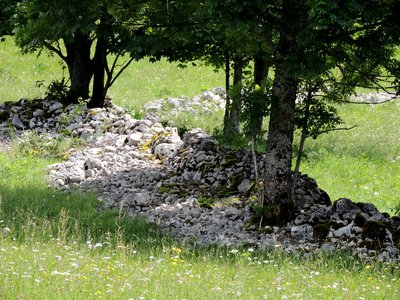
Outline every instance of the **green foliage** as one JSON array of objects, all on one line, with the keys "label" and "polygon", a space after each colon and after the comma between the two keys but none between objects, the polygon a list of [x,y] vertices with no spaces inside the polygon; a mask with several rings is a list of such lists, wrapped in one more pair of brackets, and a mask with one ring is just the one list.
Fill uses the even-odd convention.
[{"label": "green foliage", "polygon": [[243,102],[243,111],[241,117],[244,124],[243,131],[247,137],[252,138],[256,140],[263,134],[262,129],[263,118],[268,116],[270,112],[271,98],[271,83],[268,79],[262,86],[256,85],[253,84],[244,88],[242,96]]},{"label": "green foliage", "polygon": [[53,80],[48,86],[45,94],[45,98],[52,100],[58,101],[62,103],[65,103],[67,98],[69,89],[68,88],[65,78],[60,79],[62,80]]},{"label": "green foliage", "polygon": [[14,15],[18,0],[2,0],[0,3],[0,42],[2,42],[5,40],[4,36],[12,34],[13,26],[13,15]]},{"label": "green foliage", "polygon": [[296,112],[295,119],[296,126],[300,129],[305,131],[307,136],[309,136],[315,139],[322,133],[327,133],[336,129],[338,125],[343,124],[343,122],[338,115],[335,107],[316,97],[310,96],[305,99],[296,106]]},{"label": "green foliage", "polygon": [[60,114],[58,121],[62,127],[66,127],[75,121],[79,116],[83,116],[85,111],[87,110],[87,101],[83,100],[79,100],[78,104],[74,106],[74,108],[68,112],[66,111]]},{"label": "green foliage", "polygon": [[197,201],[200,207],[202,207],[212,209],[213,205],[214,205],[215,199],[206,197],[199,197]]}]

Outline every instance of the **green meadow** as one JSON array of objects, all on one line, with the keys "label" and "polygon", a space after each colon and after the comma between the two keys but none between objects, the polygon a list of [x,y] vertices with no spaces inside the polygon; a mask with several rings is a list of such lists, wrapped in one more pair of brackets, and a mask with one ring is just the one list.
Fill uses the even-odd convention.
[{"label": "green meadow", "polygon": [[[13,140],[9,149],[0,153],[0,299],[400,299],[400,266],[395,263],[361,262],[345,253],[327,255],[316,253],[307,259],[301,254],[287,254],[278,250],[260,251],[250,248],[199,247],[180,241],[141,219],[129,217],[125,211],[97,211],[98,201],[94,194],[82,194],[77,191],[61,193],[48,187],[46,181],[47,166],[59,160],[63,153],[74,141],[58,141],[49,149],[38,139],[33,146],[40,148],[41,156]],[[338,109],[347,126],[358,125],[353,130],[334,132],[306,142],[305,155],[301,170],[317,180],[320,187],[327,191],[333,200],[343,196],[357,201],[374,203],[380,210],[394,213],[394,209],[400,202],[400,156],[400,101],[378,105],[342,105]],[[154,63],[143,60],[132,64],[111,89],[109,93],[115,103],[127,108],[133,114],[139,114],[143,104],[154,99],[183,95],[192,96],[212,87],[223,85],[223,74],[201,64],[182,69],[165,61]],[[47,84],[63,75],[57,58],[32,54],[22,55],[9,37],[4,43],[0,43],[0,102],[43,97]],[[201,127],[210,132],[221,127],[223,113],[196,119],[183,115],[179,121],[187,127]]]}]

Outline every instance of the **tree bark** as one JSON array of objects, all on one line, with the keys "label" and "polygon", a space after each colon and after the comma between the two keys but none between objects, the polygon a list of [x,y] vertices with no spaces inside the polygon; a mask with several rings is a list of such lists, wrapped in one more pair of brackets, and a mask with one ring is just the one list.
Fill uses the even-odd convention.
[{"label": "tree bark", "polygon": [[[256,55],[254,58],[254,74],[253,72],[254,80],[254,84],[261,86],[266,78],[268,73],[269,64],[267,62],[262,56],[263,55]],[[260,115],[256,117],[256,121],[253,134],[254,138],[260,136],[262,130],[263,120],[264,116],[260,114]]]},{"label": "tree bark", "polygon": [[79,98],[85,99],[89,99],[89,87],[91,79],[93,75],[93,67],[90,55],[90,51],[92,43],[88,34],[76,33],[71,41],[65,41],[67,56],[66,60],[70,78],[70,89],[67,98],[67,103],[77,103]]},{"label": "tree bark", "polygon": [[96,45],[95,52],[93,60],[93,71],[94,75],[93,80],[93,90],[91,99],[87,106],[91,107],[103,107],[106,94],[105,87],[105,65],[106,61],[105,52],[105,42],[103,37],[98,37]]},{"label": "tree bark", "polygon": [[242,77],[244,62],[243,57],[237,55],[234,59],[234,76],[233,81],[234,91],[235,91],[230,100],[230,105],[225,109],[228,109],[227,117],[226,121],[224,125],[224,132],[225,137],[230,137],[237,136],[240,132],[240,118],[242,102],[241,92],[242,84]]},{"label": "tree bark", "polygon": [[271,113],[270,117],[265,160],[265,198],[264,207],[266,212],[264,215],[264,222],[270,224],[284,224],[294,218],[294,203],[291,197],[292,177],[292,160],[293,142],[295,119],[295,108],[296,96],[299,83],[294,66],[299,62],[298,53],[293,52],[299,49],[295,39],[302,19],[306,14],[301,10],[304,3],[300,3],[295,1],[284,1],[282,9],[282,24],[275,59],[275,75],[272,93]]},{"label": "tree bark", "polygon": [[292,162],[292,151],[294,128],[294,120],[296,93],[298,84],[296,80],[288,75],[284,70],[282,65],[278,65],[275,72],[275,80],[274,84],[268,135],[267,142],[267,148],[265,160],[265,204],[269,206],[270,215],[265,218],[266,223],[283,224],[292,219],[294,212],[294,204],[291,198],[292,174],[291,170]]},{"label": "tree bark", "polygon": [[225,112],[224,116],[223,129],[223,135],[226,136],[226,130],[225,130],[227,127],[228,121],[230,118],[230,112],[231,100],[229,95],[230,85],[230,56],[228,52],[226,52],[225,55],[225,81],[226,97]]},{"label": "tree bark", "polygon": [[261,86],[263,82],[267,76],[268,68],[269,67],[266,60],[261,56],[263,55],[256,55],[254,58],[254,83],[260,86]]}]

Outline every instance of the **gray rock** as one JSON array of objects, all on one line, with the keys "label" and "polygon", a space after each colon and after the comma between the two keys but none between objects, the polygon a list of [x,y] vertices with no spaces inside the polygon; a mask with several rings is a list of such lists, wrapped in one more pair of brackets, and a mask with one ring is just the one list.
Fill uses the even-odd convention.
[{"label": "gray rock", "polygon": [[151,199],[149,193],[143,192],[139,192],[137,193],[127,194],[123,196],[123,199],[124,205],[128,205],[133,206],[131,205],[138,206],[146,206],[150,205],[151,201]]},{"label": "gray rock", "polygon": [[125,125],[125,121],[123,120],[117,120],[119,121],[115,121],[113,124],[114,127],[123,127]]},{"label": "gray rock", "polygon": [[360,208],[354,203],[349,199],[345,198],[340,198],[334,202],[332,208],[332,212],[336,212],[339,216],[343,216],[345,214],[350,214],[354,217],[357,213],[361,213],[362,212]]},{"label": "gray rock", "polygon": [[249,179],[245,178],[246,179],[243,179],[241,183],[240,183],[238,187],[238,191],[242,193],[246,192],[250,187],[251,185],[251,181]]},{"label": "gray rock", "polygon": [[172,144],[163,143],[159,144],[155,147],[154,152],[155,156],[160,159],[166,158],[170,158],[174,156],[176,152],[176,145]]},{"label": "gray rock", "polygon": [[346,226],[340,228],[334,231],[333,232],[333,236],[336,237],[350,237],[351,233],[351,230],[353,226],[353,223],[351,223]]},{"label": "gray rock", "polygon": [[85,173],[83,169],[76,165],[75,165],[70,168],[69,169],[69,174],[70,172],[69,179],[71,183],[78,183],[84,181],[85,177]]},{"label": "gray rock", "polygon": [[320,250],[323,252],[327,253],[331,253],[335,251],[336,249],[335,245],[333,243],[329,242],[326,242],[324,243],[320,246]]},{"label": "gray rock", "polygon": [[150,127],[144,124],[139,124],[136,128],[137,131],[144,133],[146,133],[150,131]]},{"label": "gray rock", "polygon": [[101,160],[98,158],[93,157],[89,157],[85,162],[84,165],[84,169],[87,170],[97,169],[101,169],[103,168],[103,164]]},{"label": "gray rock", "polygon": [[117,148],[121,148],[122,147],[127,143],[128,139],[126,135],[120,135],[115,141],[115,145]]},{"label": "gray rock", "polygon": [[305,225],[294,226],[290,229],[292,238],[299,240],[312,241],[314,238],[314,230],[312,226],[308,224],[303,224]]},{"label": "gray rock", "polygon": [[63,104],[59,102],[53,101],[55,102],[52,102],[49,108],[49,112],[54,112],[63,108]]},{"label": "gray rock", "polygon": [[133,146],[138,146],[142,141],[143,134],[140,132],[136,132],[131,134],[128,136],[128,145]]},{"label": "gray rock", "polygon": [[18,129],[24,129],[25,127],[20,118],[17,114],[15,114],[12,119],[12,125]]},{"label": "gray rock", "polygon": [[44,110],[40,109],[36,109],[38,110],[33,111],[33,117],[40,117],[44,115]]}]

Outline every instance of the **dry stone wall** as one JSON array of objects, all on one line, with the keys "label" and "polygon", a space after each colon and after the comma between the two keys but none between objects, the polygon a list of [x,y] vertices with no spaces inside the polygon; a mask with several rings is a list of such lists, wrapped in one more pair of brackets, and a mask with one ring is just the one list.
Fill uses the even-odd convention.
[{"label": "dry stone wall", "polygon": [[[194,129],[179,137],[176,128],[162,126],[155,115],[149,114],[144,120],[136,120],[121,108],[111,104],[102,109],[90,109],[77,105],[64,106],[57,101],[22,101],[0,105],[0,129],[3,137],[13,128],[18,134],[31,129],[46,134],[68,134],[86,140],[85,146],[73,149],[65,160],[49,167],[48,183],[63,191],[75,186],[83,191],[93,190],[98,194],[104,208],[125,209],[132,215],[142,215],[183,239],[203,244],[215,244],[231,246],[250,245],[261,248],[278,248],[288,252],[301,250],[307,255],[317,252],[329,252],[337,250],[346,250],[364,259],[399,260],[400,232],[400,218],[379,212],[372,203],[355,203],[343,197],[331,203],[328,195],[320,189],[314,180],[305,175],[301,176],[295,190],[297,212],[296,219],[281,228],[267,226],[260,231],[248,224],[255,201],[254,194],[255,173],[251,154],[245,151],[233,151],[220,145],[201,129]],[[257,168],[262,175],[264,165],[262,155],[257,156]]]}]

